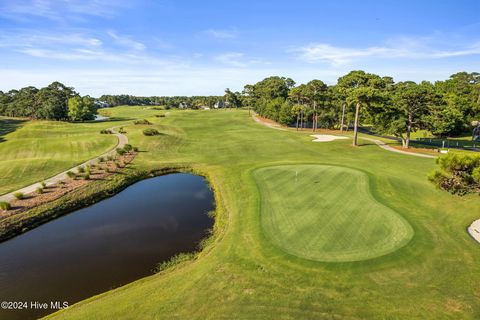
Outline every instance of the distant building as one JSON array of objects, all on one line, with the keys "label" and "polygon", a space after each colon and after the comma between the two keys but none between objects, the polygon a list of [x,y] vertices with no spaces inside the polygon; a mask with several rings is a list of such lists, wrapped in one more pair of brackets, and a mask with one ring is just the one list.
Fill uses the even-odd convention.
[{"label": "distant building", "polygon": [[217,101],[214,106],[215,109],[223,108],[227,107],[225,105],[225,102],[221,100],[219,101]]}]

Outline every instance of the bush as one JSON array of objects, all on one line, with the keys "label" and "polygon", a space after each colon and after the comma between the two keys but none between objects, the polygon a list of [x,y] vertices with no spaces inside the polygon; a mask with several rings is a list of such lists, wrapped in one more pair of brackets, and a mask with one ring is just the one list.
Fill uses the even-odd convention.
[{"label": "bush", "polygon": [[129,152],[133,150],[133,148],[131,144],[127,144],[122,148],[127,152]]},{"label": "bush", "polygon": [[113,134],[113,132],[109,129],[104,129],[100,131],[100,134]]},{"label": "bush", "polygon": [[113,156],[112,155],[108,155],[107,157],[107,161],[112,161],[113,160]]},{"label": "bush", "polygon": [[0,209],[4,210],[6,211],[11,209],[11,206],[9,202],[1,201],[0,202]]},{"label": "bush", "polygon": [[150,128],[143,130],[143,134],[146,136],[151,136],[160,135],[160,131],[159,133],[158,130]]},{"label": "bush", "polygon": [[158,114],[156,115],[154,116],[156,117],[165,117],[165,114]]},{"label": "bush", "polygon": [[139,148],[137,147],[133,147],[133,151],[135,152],[139,152]]},{"label": "bush", "polygon": [[66,174],[69,178],[73,179],[77,176],[76,175],[74,172],[70,171],[67,171],[69,172],[66,172]]},{"label": "bush", "polygon": [[436,162],[441,168],[437,169],[428,176],[429,180],[441,189],[451,192],[453,194],[463,195],[474,192],[480,192],[480,156],[474,155],[468,155],[451,153],[444,157],[437,158]]},{"label": "bush", "polygon": [[99,157],[98,159],[99,163],[106,161],[105,160],[105,158],[103,157]]},{"label": "bush", "polygon": [[83,177],[84,180],[90,180],[90,172],[88,172],[84,174]]},{"label": "bush", "polygon": [[42,188],[46,188],[46,183],[45,182],[41,182],[41,186]]},{"label": "bush", "polygon": [[152,123],[146,119],[142,119],[144,120],[135,120],[133,123],[136,125],[151,125]]},{"label": "bush", "polygon": [[125,154],[127,152],[122,148],[116,148],[116,150],[117,154],[121,156]]},{"label": "bush", "polygon": [[20,200],[25,198],[25,195],[21,192],[16,192],[12,195],[17,199]]},{"label": "bush", "polygon": [[43,192],[43,188],[39,187],[36,188],[36,193],[38,194],[42,194]]},{"label": "bush", "polygon": [[122,133],[120,134],[126,133],[126,132],[123,127],[120,127],[119,129],[119,133]]}]

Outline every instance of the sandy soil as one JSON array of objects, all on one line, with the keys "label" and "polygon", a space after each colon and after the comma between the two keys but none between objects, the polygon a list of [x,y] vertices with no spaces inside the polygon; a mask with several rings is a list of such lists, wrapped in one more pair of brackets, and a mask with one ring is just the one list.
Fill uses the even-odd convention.
[{"label": "sandy soil", "polygon": [[333,141],[339,139],[348,139],[347,137],[341,136],[330,135],[322,134],[317,134],[315,135],[310,135],[316,139],[312,140],[314,142],[328,142]]},{"label": "sandy soil", "polygon": [[476,241],[480,243],[480,219],[473,221],[472,223],[468,228],[468,232]]}]

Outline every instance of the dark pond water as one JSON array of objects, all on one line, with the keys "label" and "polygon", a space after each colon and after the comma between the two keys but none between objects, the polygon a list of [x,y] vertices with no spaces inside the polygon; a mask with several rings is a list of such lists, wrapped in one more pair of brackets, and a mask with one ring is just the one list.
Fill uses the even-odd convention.
[{"label": "dark pond water", "polygon": [[[27,310],[12,311],[0,309],[0,319],[27,319],[34,318],[54,312],[49,302],[54,301],[73,303],[91,296],[122,285],[151,274],[157,263],[167,260],[176,253],[196,250],[200,240],[207,235],[207,231],[213,224],[213,220],[206,214],[214,208],[214,200],[212,192],[203,178],[189,174],[175,173],[138,182],[113,197],[50,222],[19,236],[0,244],[0,301],[27,302]],[[48,303],[47,310],[31,308],[33,302]]]}]

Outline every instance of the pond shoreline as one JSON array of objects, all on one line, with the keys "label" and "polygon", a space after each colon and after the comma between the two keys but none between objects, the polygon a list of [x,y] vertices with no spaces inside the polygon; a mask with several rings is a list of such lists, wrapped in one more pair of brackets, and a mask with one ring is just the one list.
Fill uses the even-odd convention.
[{"label": "pond shoreline", "polygon": [[[191,167],[173,166],[150,171],[140,171],[130,168],[124,168],[120,174],[114,175],[108,180],[93,181],[51,202],[43,204],[29,210],[7,218],[0,222],[0,243],[15,237],[50,221],[70,213],[76,210],[90,206],[102,200],[112,197],[134,183],[138,182],[147,178],[165,175],[171,173],[196,173]],[[210,187],[211,185],[208,178],[201,174],[198,174],[206,179]]]}]

